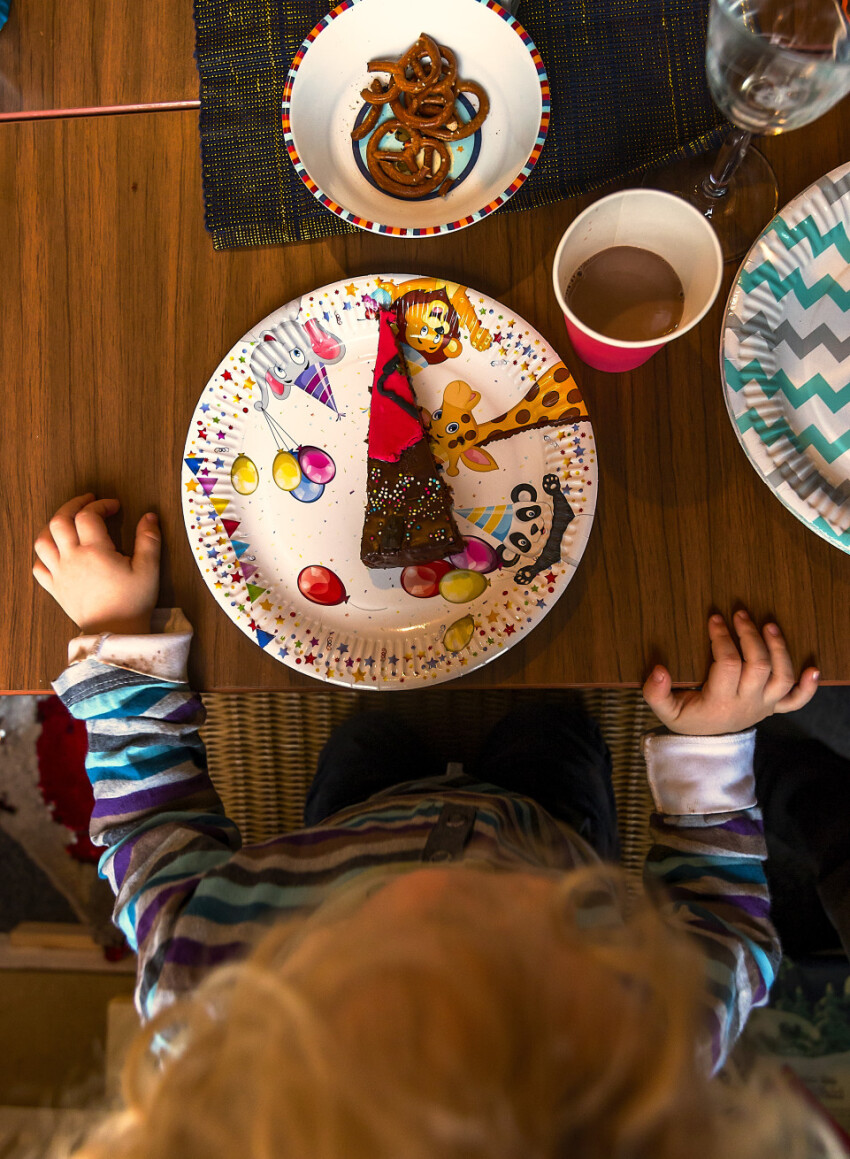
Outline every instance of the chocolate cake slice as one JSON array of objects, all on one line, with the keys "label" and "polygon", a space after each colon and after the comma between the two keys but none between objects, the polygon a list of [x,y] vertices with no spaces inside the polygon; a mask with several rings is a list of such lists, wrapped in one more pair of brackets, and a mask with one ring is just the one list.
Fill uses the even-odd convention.
[{"label": "chocolate cake slice", "polygon": [[368,568],[383,569],[432,562],[463,549],[463,541],[452,515],[452,492],[438,473],[422,423],[399,344],[395,315],[382,309],[379,316],[378,348],[371,390],[368,446],[366,510],[361,545],[361,559]]}]

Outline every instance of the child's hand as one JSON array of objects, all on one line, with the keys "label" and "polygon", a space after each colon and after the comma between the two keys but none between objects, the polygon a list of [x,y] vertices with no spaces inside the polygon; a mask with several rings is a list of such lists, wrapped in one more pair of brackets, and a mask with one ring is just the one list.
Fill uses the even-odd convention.
[{"label": "child's hand", "polygon": [[794,671],[785,641],[777,625],[769,623],[761,634],[746,612],[741,610],[734,615],[740,644],[740,653],[721,615],[714,615],[708,620],[713,659],[706,682],[701,689],[672,693],[670,673],[662,666],[655,667],[643,687],[644,699],[666,727],[677,734],[712,735],[746,730],[774,712],[784,713],[797,710],[810,701],[816,691],[819,674],[815,668],[806,669],[795,685]]},{"label": "child's hand", "polygon": [[40,533],[33,546],[39,561],[32,567],[35,578],[56,600],[72,620],[87,634],[106,632],[136,634],[149,632],[151,614],[156,604],[159,584],[160,532],[156,517],[149,514],[142,517],[136,529],[135,549],[132,559],[122,555],[112,544],[103,516],[114,514],[121,506],[117,499],[95,500],[91,492],[66,502]]}]

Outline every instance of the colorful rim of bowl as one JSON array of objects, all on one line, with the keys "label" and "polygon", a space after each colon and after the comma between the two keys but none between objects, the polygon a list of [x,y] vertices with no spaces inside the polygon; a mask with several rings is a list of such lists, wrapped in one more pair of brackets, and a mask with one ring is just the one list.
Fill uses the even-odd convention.
[{"label": "colorful rim of bowl", "polygon": [[282,105],[282,122],[287,153],[297,174],[310,192],[323,206],[344,220],[362,229],[389,236],[406,237],[420,237],[435,236],[467,227],[489,215],[510,199],[519,189],[530,174],[538,160],[547,136],[551,110],[550,89],[547,74],[538,50],[523,26],[495,0],[476,0],[502,18],[517,34],[530,54],[537,71],[541,93],[541,118],[535,143],[525,164],[507,188],[488,204],[474,213],[441,225],[425,227],[401,227],[384,225],[352,213],[334,201],[313,181],[303,164],[292,139],[290,111],[293,85],[300,65],[309,47],[332,21],[363,0],[344,0],[316,25],[302,43],[294,57],[285,82]]}]

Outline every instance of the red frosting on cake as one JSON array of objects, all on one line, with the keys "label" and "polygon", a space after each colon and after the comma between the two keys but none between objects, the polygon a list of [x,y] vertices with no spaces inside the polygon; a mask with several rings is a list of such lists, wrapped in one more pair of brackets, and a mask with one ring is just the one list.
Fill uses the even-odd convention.
[{"label": "red frosting on cake", "polygon": [[379,316],[379,340],[371,394],[368,446],[369,457],[387,462],[397,462],[403,452],[425,437],[418,408],[406,371],[405,362],[398,343],[395,314],[381,309]]}]

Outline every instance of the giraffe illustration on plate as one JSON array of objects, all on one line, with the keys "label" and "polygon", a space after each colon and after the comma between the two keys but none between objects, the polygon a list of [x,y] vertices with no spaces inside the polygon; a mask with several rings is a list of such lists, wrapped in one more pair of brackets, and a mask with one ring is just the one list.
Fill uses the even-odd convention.
[{"label": "giraffe illustration on plate", "polygon": [[446,386],[441,406],[432,413],[422,410],[435,458],[447,464],[447,475],[458,476],[460,463],[474,471],[484,472],[498,469],[498,463],[492,454],[484,449],[485,445],[509,438],[523,431],[578,422],[589,417],[580,391],[563,362],[559,362],[542,374],[518,403],[505,412],[489,420],[479,422],[472,414],[482,395],[463,380],[455,380]]}]

